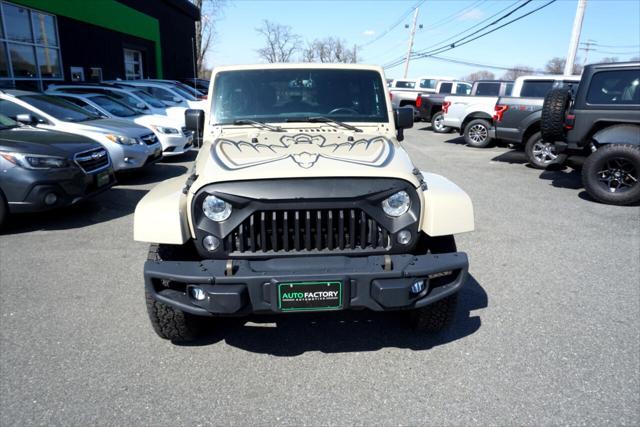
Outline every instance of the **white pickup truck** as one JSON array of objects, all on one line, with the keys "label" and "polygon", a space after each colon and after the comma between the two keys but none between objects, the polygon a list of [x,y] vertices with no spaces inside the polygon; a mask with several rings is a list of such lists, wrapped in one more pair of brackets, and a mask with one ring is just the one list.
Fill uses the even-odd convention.
[{"label": "white pickup truck", "polygon": [[507,81],[479,81],[475,82],[470,96],[446,96],[442,107],[443,115],[443,125],[456,129],[463,135],[467,144],[474,147],[481,148],[487,147],[492,141],[489,131],[492,125],[495,106],[500,96],[522,97],[544,97],[549,90],[568,81],[575,82],[580,80],[578,76],[546,75],[542,76],[522,76],[516,79],[515,83]]},{"label": "white pickup truck", "polygon": [[414,120],[420,119],[419,106],[416,102],[420,95],[426,93],[438,93],[439,86],[443,83],[456,81],[453,77],[433,76],[424,76],[416,79],[396,79],[391,82],[389,89],[393,107],[398,108],[398,107],[409,106],[413,107],[414,113]]}]

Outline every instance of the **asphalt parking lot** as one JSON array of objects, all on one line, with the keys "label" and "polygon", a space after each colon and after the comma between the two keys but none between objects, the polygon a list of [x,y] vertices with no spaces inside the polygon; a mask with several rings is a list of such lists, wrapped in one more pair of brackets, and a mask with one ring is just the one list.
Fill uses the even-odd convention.
[{"label": "asphalt parking lot", "polygon": [[474,202],[477,231],[458,237],[458,247],[469,253],[471,278],[463,290],[454,328],[432,338],[407,331],[395,315],[288,318],[280,322],[224,322],[196,345],[178,346],[157,338],[148,321],[143,299],[142,268],[148,245],[132,241],[133,210],[137,201],[158,181],[184,173],[191,162],[178,160],[157,164],[148,174],[123,177],[121,185],[93,201],[62,211],[16,218],[0,239],[0,425],[40,424],[71,425],[118,424],[172,425],[367,424],[430,424],[441,425],[640,424],[640,207],[607,206],[591,201],[581,187],[579,173],[569,169],[541,171],[524,166],[524,155],[505,146],[481,150],[467,148],[456,135],[436,135],[420,124],[407,132],[405,143],[419,168],[444,175],[468,191]]}]

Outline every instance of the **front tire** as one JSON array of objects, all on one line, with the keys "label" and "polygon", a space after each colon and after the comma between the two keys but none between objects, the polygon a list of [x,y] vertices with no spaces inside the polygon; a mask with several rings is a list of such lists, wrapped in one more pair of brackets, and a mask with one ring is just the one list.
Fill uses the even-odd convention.
[{"label": "front tire", "polygon": [[530,165],[537,169],[544,169],[553,164],[562,164],[566,158],[566,155],[557,153],[555,146],[553,143],[546,142],[543,140],[540,132],[536,132],[528,139],[525,145],[525,152]]},{"label": "front tire", "polygon": [[[456,293],[427,306],[416,309],[409,312],[409,321],[414,330],[421,332],[433,333],[437,333],[444,330],[450,326],[454,320],[458,302],[458,295]],[[429,252],[433,254],[455,252],[457,249],[454,236],[442,236],[440,237],[430,238],[427,244],[429,248]]]},{"label": "front tire", "polygon": [[[198,338],[202,333],[205,319],[176,309],[154,299],[146,288],[145,291],[145,296],[147,311],[154,330],[161,338],[177,342],[189,342]],[[172,259],[172,255],[175,251],[174,247],[170,245],[159,245],[155,244],[150,246],[148,256],[148,261],[160,261]]]},{"label": "front tire", "polygon": [[490,123],[484,119],[473,119],[465,127],[463,133],[465,141],[469,146],[477,148],[485,148],[489,146],[492,140],[489,136]]},{"label": "front tire", "polygon": [[582,178],[585,189],[592,198],[603,203],[617,205],[625,205],[634,204],[640,201],[640,147],[627,144],[608,144],[598,149],[585,160],[582,171]]},{"label": "front tire", "polygon": [[441,112],[436,112],[438,113],[434,114],[431,120],[432,130],[436,133],[447,133],[451,132],[451,128],[444,125],[443,122],[443,113]]}]

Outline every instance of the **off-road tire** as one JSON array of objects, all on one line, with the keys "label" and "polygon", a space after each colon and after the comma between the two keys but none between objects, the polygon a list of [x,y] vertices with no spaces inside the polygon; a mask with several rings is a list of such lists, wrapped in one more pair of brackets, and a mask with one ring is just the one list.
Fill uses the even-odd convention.
[{"label": "off-road tire", "polygon": [[451,128],[443,125],[439,125],[437,124],[442,122],[443,117],[443,113],[441,111],[434,114],[431,119],[432,130],[436,133],[442,133],[442,134],[451,132]]},{"label": "off-road tire", "polygon": [[486,148],[491,144],[492,140],[489,135],[490,122],[484,119],[475,119],[467,123],[464,129],[463,134],[465,141],[469,146],[477,148]]},{"label": "off-road tire", "polygon": [[[414,330],[421,332],[436,333],[445,329],[454,321],[458,299],[458,295],[456,293],[427,306],[413,310],[408,313],[410,323]],[[429,250],[432,254],[455,252],[457,249],[454,236],[445,236],[430,238],[427,243]]]},{"label": "off-road tire", "polygon": [[[537,132],[530,136],[525,145],[525,153],[530,165],[531,166],[537,169],[546,169],[548,166],[556,164],[562,164],[566,159],[566,154],[559,153],[555,152],[555,147],[553,143],[545,142],[542,138],[540,132]],[[549,150],[549,154],[539,153],[538,151],[541,147],[542,146]],[[553,160],[551,156],[557,156]]]},{"label": "off-road tire", "polygon": [[[183,312],[156,300],[155,300],[145,288],[145,296],[147,311],[152,325],[157,335],[164,339],[170,340],[174,342],[186,342],[193,341],[201,335],[203,328],[206,319]],[[170,259],[172,254],[178,252],[176,247],[169,245],[162,245],[152,244],[149,249],[147,260],[154,261],[160,261]]]},{"label": "off-road tire", "polygon": [[2,230],[4,224],[8,216],[8,206],[5,198],[1,190],[0,193],[0,230]]},{"label": "off-road tire", "polygon": [[571,101],[571,95],[569,90],[565,89],[554,89],[547,94],[544,100],[541,115],[541,134],[544,141],[552,142],[559,141],[565,141],[566,137],[565,122],[565,115]]},{"label": "off-road tire", "polygon": [[640,180],[640,147],[635,145],[625,144],[608,144],[598,148],[595,152],[588,156],[584,163],[582,170],[582,178],[585,189],[592,198],[603,203],[617,205],[626,205],[638,203],[640,200],[640,183],[636,181],[628,190],[621,192],[612,192],[607,189],[607,185],[600,180],[604,177],[600,172],[606,169],[608,161],[614,168],[617,160],[623,160],[627,164],[633,167],[633,175],[636,180]]}]

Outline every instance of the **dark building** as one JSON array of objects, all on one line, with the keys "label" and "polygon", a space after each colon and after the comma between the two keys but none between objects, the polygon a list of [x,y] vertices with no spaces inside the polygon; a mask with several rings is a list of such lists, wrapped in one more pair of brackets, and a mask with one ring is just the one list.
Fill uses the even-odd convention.
[{"label": "dark building", "polygon": [[1,0],[0,8],[0,87],[14,87],[28,89],[42,89],[51,83],[69,81],[96,81],[120,78],[125,79],[154,78],[176,79],[190,77],[194,74],[194,60],[193,49],[195,34],[195,22],[200,19],[200,11],[187,0]]}]

